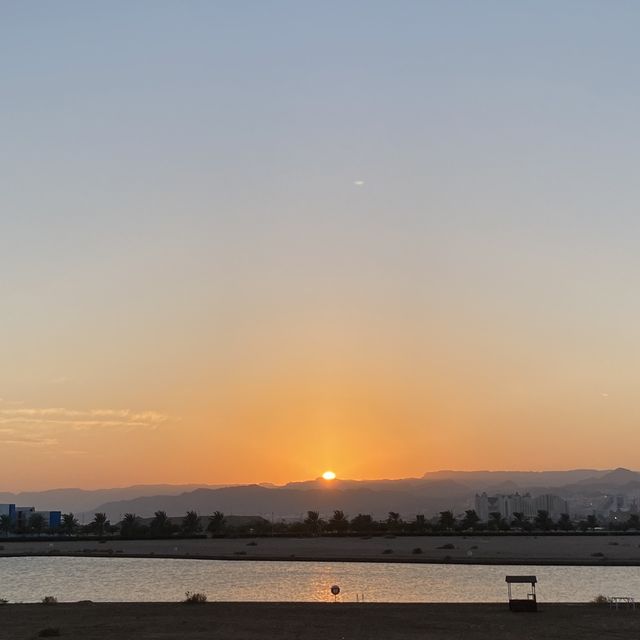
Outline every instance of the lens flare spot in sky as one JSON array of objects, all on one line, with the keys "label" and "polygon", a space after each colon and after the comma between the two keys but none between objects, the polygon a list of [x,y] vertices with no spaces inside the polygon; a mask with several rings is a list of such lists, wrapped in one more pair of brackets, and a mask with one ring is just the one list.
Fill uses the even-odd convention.
[{"label": "lens flare spot in sky", "polygon": [[322,475],[322,478],[326,480],[333,480],[336,478],[336,474],[332,471],[327,470],[329,471],[325,471]]}]

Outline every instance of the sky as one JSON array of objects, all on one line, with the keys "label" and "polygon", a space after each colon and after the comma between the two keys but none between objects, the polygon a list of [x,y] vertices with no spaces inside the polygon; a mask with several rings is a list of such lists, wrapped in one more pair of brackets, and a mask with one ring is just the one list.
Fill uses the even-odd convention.
[{"label": "sky", "polygon": [[0,0],[0,489],[19,490],[69,486],[90,488],[143,483],[283,482],[316,477],[329,468],[344,478],[407,477],[438,469],[497,469],[638,468],[640,319],[639,201],[640,7],[636,2],[550,1],[245,1],[24,2]]}]

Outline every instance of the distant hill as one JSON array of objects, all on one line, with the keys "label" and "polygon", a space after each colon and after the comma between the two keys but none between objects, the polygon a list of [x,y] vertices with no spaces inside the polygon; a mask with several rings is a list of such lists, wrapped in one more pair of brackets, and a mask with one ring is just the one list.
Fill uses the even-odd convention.
[{"label": "distant hill", "polygon": [[630,483],[640,481],[640,473],[623,468],[617,468],[617,469],[607,472],[602,475],[589,477],[579,483],[580,485],[621,486]]},{"label": "distant hill", "polygon": [[119,520],[124,513],[134,513],[143,517],[149,517],[157,510],[161,509],[173,515],[182,514],[192,509],[202,514],[208,514],[218,510],[230,515],[256,514],[264,517],[299,518],[309,510],[317,510],[324,514],[329,514],[337,508],[352,516],[362,512],[381,517],[386,516],[389,511],[397,511],[403,514],[428,513],[455,507],[457,503],[463,502],[469,497],[469,490],[463,486],[454,491],[454,486],[447,485],[447,491],[434,490],[408,491],[363,488],[345,489],[324,487],[305,490],[284,488],[272,489],[253,485],[215,489],[200,489],[175,496],[150,496],[99,505],[96,510],[106,512],[111,520]]},{"label": "distant hill", "polygon": [[513,487],[526,488],[530,487],[561,486],[601,477],[607,474],[610,470],[578,469],[563,471],[446,471],[428,472],[424,474],[423,479],[451,479],[480,491],[491,487],[497,487],[506,483]]},{"label": "distant hill", "polygon": [[150,517],[159,509],[178,517],[193,508],[203,516],[219,510],[228,515],[261,515],[268,518],[298,518],[309,510],[317,510],[326,515],[339,508],[351,516],[364,513],[384,518],[389,511],[397,511],[407,518],[419,513],[431,515],[447,508],[457,512],[472,507],[475,493],[485,491],[493,493],[531,492],[535,494],[547,492],[564,496],[610,493],[640,488],[640,472],[620,468],[612,470],[581,469],[565,471],[446,471],[429,472],[418,478],[367,480],[337,479],[329,483],[321,478],[278,486],[269,484],[232,486],[226,485],[145,485],[89,491],[78,489],[56,489],[42,492],[0,493],[0,502],[11,502],[40,509],[58,509],[72,512],[87,520],[97,511],[106,511],[112,521],[119,520],[123,513],[132,512],[141,517]]},{"label": "distant hill", "polygon": [[20,506],[33,506],[41,510],[57,510],[76,513],[88,512],[94,509],[96,505],[103,502],[125,500],[141,496],[158,495],[173,495],[200,488],[218,488],[226,485],[213,485],[191,484],[178,485],[164,484],[156,484],[154,485],[135,485],[126,487],[91,490],[86,490],[75,488],[65,488],[42,491],[14,493],[6,492],[0,492],[0,503],[14,503]]},{"label": "distant hill", "polygon": [[629,480],[629,474],[617,471],[575,470],[571,471],[529,472],[459,472],[449,471],[425,474],[422,478],[410,478],[394,480],[335,480],[330,483],[320,478],[308,481],[290,483],[281,487],[269,487],[254,485],[229,487],[218,489],[201,489],[172,496],[164,495],[149,496],[98,505],[97,510],[107,512],[112,519],[119,519],[124,513],[131,512],[147,518],[160,509],[176,515],[193,509],[204,515],[219,510],[227,514],[257,514],[270,518],[300,518],[309,510],[317,510],[328,516],[334,509],[341,509],[351,516],[366,512],[376,517],[385,517],[389,511],[400,512],[405,518],[420,513],[432,515],[442,510],[451,509],[457,512],[472,507],[475,493],[484,490],[496,492],[532,491],[539,493],[550,491],[549,487],[558,482],[552,491],[563,494],[562,486],[567,487],[567,493],[573,492],[580,481],[614,482]]}]

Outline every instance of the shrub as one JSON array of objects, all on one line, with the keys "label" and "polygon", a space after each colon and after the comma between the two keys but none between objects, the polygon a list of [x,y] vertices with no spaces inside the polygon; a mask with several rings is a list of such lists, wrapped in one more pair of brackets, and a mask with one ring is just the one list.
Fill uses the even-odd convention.
[{"label": "shrub", "polygon": [[443,545],[438,547],[438,549],[454,549],[456,548],[454,544],[450,543],[447,543]]},{"label": "shrub", "polygon": [[251,541],[247,543],[246,546],[257,546],[258,543],[254,541]]},{"label": "shrub", "polygon": [[592,557],[604,557],[604,553],[600,552],[596,552],[591,554]]},{"label": "shrub", "polygon": [[0,599],[0,605],[3,605],[8,604],[9,601],[7,599],[1,598]]},{"label": "shrub", "polygon": [[383,554],[391,554],[393,553],[393,549],[387,548],[382,551]]},{"label": "shrub", "polygon": [[593,599],[590,604],[598,606],[603,606],[609,604],[609,598],[601,594],[600,594],[593,598]]},{"label": "shrub", "polygon": [[61,636],[60,628],[48,627],[39,631],[38,637],[57,637]]},{"label": "shrub", "polygon": [[47,605],[53,605],[58,604],[58,599],[54,596],[46,596],[41,600],[42,604]]},{"label": "shrub", "polygon": [[203,593],[186,591],[185,594],[185,598],[184,603],[189,604],[203,604],[207,602],[207,595]]},{"label": "shrub", "polygon": [[423,550],[419,547],[412,549],[412,554],[422,554],[423,552]]}]

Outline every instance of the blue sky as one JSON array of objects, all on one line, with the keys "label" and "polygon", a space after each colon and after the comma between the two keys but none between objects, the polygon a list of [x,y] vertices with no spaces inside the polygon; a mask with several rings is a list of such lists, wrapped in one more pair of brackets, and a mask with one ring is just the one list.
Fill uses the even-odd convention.
[{"label": "blue sky", "polygon": [[[340,464],[350,475],[408,474],[439,466],[472,468],[475,437],[497,443],[478,466],[618,466],[629,451],[616,443],[577,451],[569,443],[611,428],[627,443],[635,427],[637,396],[635,377],[638,349],[638,236],[639,86],[636,78],[640,8],[633,2],[59,2],[0,3],[0,292],[3,302],[0,397],[36,409],[157,411],[168,417],[160,429],[133,437],[132,458],[149,447],[161,452],[180,443],[181,458],[169,469],[148,465],[136,480],[241,480],[231,465],[213,477],[191,442],[203,438],[231,458],[249,437],[260,443],[286,433],[304,450],[309,425],[325,434],[310,438],[320,466]],[[82,482],[104,483],[122,452],[105,453],[106,432],[79,433],[73,425],[7,424],[6,441],[17,447],[16,433],[29,433],[30,454],[53,460],[63,452],[81,451]],[[269,463],[254,460],[241,479],[270,480],[313,474],[283,454]],[[535,459],[512,457],[518,443],[511,426],[535,425],[545,446]],[[363,432],[389,457],[354,451]],[[344,433],[350,434],[344,452],[333,451]],[[563,446],[555,446],[559,428],[569,433]],[[20,482],[34,484],[35,472],[25,471]],[[387,442],[390,424],[402,437]]]}]

